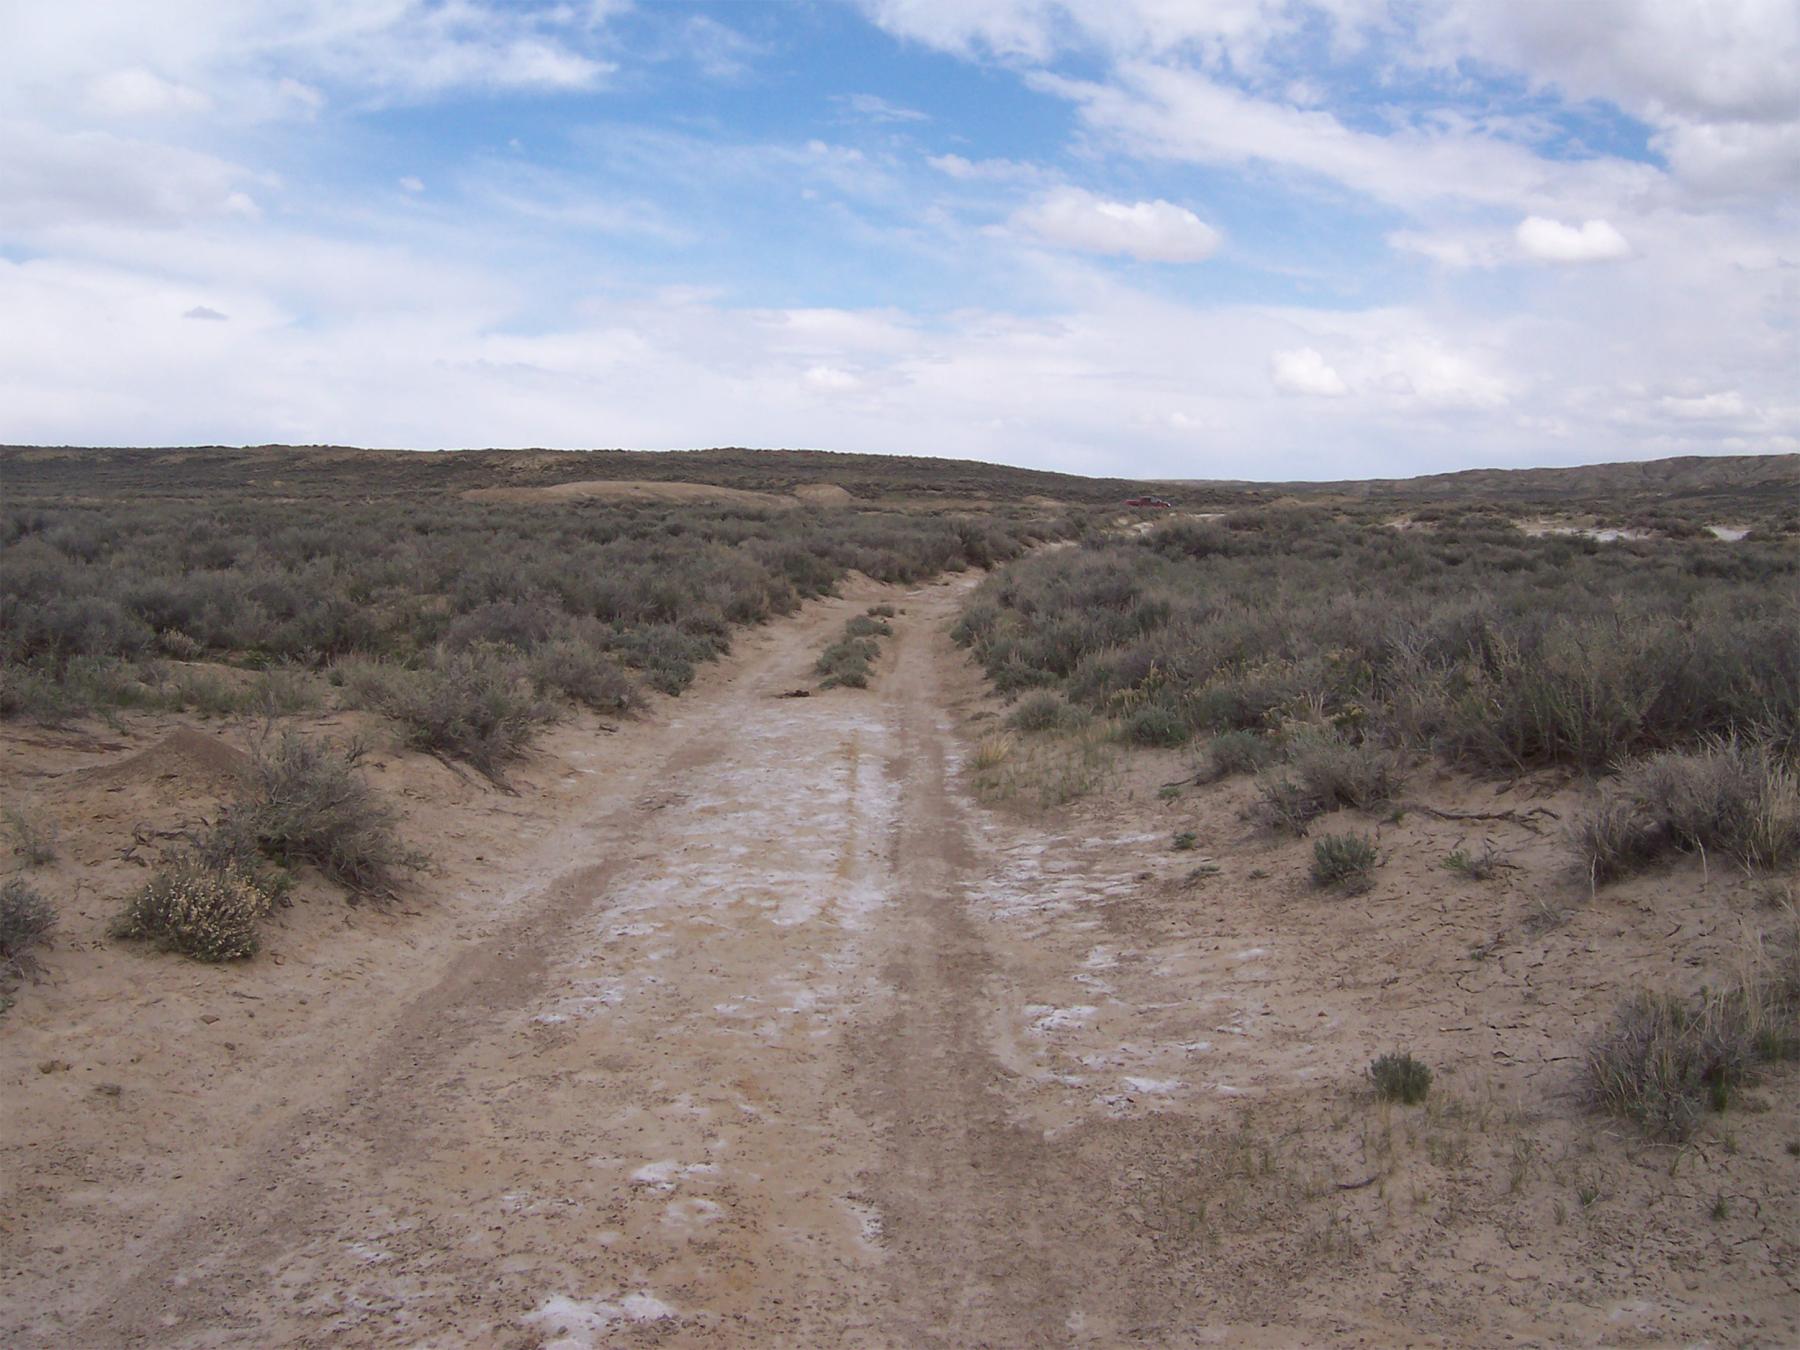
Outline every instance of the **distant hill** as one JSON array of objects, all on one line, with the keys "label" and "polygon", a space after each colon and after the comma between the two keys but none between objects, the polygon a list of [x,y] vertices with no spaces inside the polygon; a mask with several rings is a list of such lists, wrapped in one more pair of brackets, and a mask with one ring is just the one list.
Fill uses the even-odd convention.
[{"label": "distant hill", "polygon": [[1409,478],[1259,485],[1298,495],[1319,494],[1421,500],[1484,500],[1525,503],[1564,504],[1573,501],[1649,502],[1661,498],[1764,497],[1785,492],[1800,505],[1800,454],[1749,456],[1685,457],[1571,467],[1518,469],[1477,469]]},{"label": "distant hill", "polygon": [[[922,499],[952,505],[1045,499],[1059,503],[1109,505],[1143,492],[1142,483],[948,459],[799,450],[708,449],[672,452],[632,451],[477,450],[425,452],[334,447],[49,448],[0,446],[0,482],[10,495],[58,497],[128,491],[182,497],[224,493],[263,498],[319,494],[373,497],[544,487],[576,482],[700,482],[753,492],[786,493],[817,484],[835,485],[859,500]],[[1197,484],[1178,490],[1179,505],[1249,505],[1268,496],[1260,491]]]},{"label": "distant hill", "polygon": [[1150,481],[1090,477],[962,460],[805,450],[724,448],[678,451],[495,449],[426,452],[331,446],[95,448],[0,446],[0,488],[11,501],[134,493],[157,497],[240,496],[265,499],[319,495],[374,498],[552,487],[577,482],[705,483],[746,492],[787,494],[829,484],[866,503],[902,500],[954,507],[1033,500],[1105,507],[1138,495],[1149,485],[1183,509],[1230,508],[1288,498],[1407,503],[1483,500],[1516,506],[1640,508],[1676,500],[1723,511],[1735,504],[1777,510],[1800,509],[1800,455],[1691,457],[1562,468],[1469,470],[1402,479],[1254,483],[1222,480]]}]

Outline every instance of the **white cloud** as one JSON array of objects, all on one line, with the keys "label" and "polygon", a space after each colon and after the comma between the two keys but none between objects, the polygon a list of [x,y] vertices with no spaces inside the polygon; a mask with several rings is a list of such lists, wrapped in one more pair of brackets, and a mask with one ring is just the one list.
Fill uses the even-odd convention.
[{"label": "white cloud", "polygon": [[1493,3],[1489,0],[1456,0],[1440,7],[1427,24],[1425,43],[1445,61],[1471,57],[1525,71],[1540,85],[1555,85],[1576,98],[1604,97],[1638,113],[1655,110],[1706,120],[1786,121],[1800,115],[1800,9],[1789,0],[1585,0],[1574,3]]},{"label": "white cloud", "polygon": [[402,190],[412,194],[419,194],[425,191],[426,186],[422,179],[409,175],[398,179],[397,184]]},{"label": "white cloud", "polygon": [[1486,268],[1497,266],[1511,257],[1515,252],[1513,240],[1495,230],[1459,230],[1418,231],[1408,230],[1395,231],[1385,237],[1391,248],[1421,255],[1444,267],[1455,269]]},{"label": "white cloud", "polygon": [[1784,123],[1760,124],[1745,122],[1677,123],[1652,138],[1653,147],[1666,156],[1675,175],[1693,189],[1709,195],[1790,197],[1800,189],[1800,119]]},{"label": "white cloud", "polygon": [[183,319],[218,322],[228,321],[230,315],[205,305],[197,305],[185,311],[182,315]]},{"label": "white cloud", "polygon": [[952,179],[965,182],[982,181],[1016,181],[1040,179],[1044,176],[1044,171],[1030,164],[1004,159],[987,159],[972,161],[954,153],[928,157],[927,162],[932,168]]},{"label": "white cloud", "polygon": [[1741,394],[1734,389],[1695,396],[1662,396],[1657,403],[1666,412],[1681,419],[1696,420],[1735,419],[1745,416],[1749,410]]},{"label": "white cloud", "polygon": [[1171,262],[1198,262],[1214,254],[1221,241],[1220,233],[1187,208],[1162,200],[1128,203],[1109,200],[1075,188],[1058,188],[1012,216],[1013,226],[1058,247],[1109,255],[1127,255],[1142,261]]},{"label": "white cloud", "polygon": [[456,89],[487,88],[549,91],[592,89],[616,68],[606,54],[605,22],[621,4],[519,6],[488,0],[380,0],[279,0],[257,5],[219,5],[213,0],[161,0],[155,5],[120,5],[111,0],[58,0],[58,4],[8,6],[7,41],[0,49],[0,110],[43,117],[66,105],[71,88],[112,116],[197,112],[213,105],[241,117],[306,112],[325,86],[341,88],[360,101],[381,103],[430,99]]},{"label": "white cloud", "polygon": [[1267,165],[1335,181],[1370,197],[1411,209],[1458,201],[1493,206],[1599,211],[1652,192],[1661,176],[1652,166],[1603,157],[1577,162],[1549,161],[1523,147],[1457,124],[1404,126],[1386,133],[1352,128],[1328,111],[1298,108],[1247,94],[1196,71],[1144,63],[1124,65],[1111,82],[1075,81],[1049,75],[1034,76],[1034,84],[1077,102],[1085,122],[1133,155],[1231,167]]},{"label": "white cloud", "polygon": [[255,202],[246,189],[259,178],[246,169],[210,155],[182,148],[129,139],[98,131],[57,133],[29,123],[0,123],[0,228],[26,235],[106,221],[170,224],[225,215],[255,215]]},{"label": "white cloud", "polygon": [[1350,391],[1337,371],[1330,366],[1315,348],[1305,347],[1276,353],[1271,357],[1271,372],[1276,387],[1286,393],[1317,397],[1342,397]]},{"label": "white cloud", "polygon": [[842,392],[857,389],[862,383],[854,374],[836,367],[825,365],[815,365],[806,370],[803,377],[806,383],[814,388],[829,392]]},{"label": "white cloud", "polygon": [[1615,227],[1605,220],[1591,219],[1578,227],[1532,215],[1516,227],[1515,237],[1520,248],[1527,256],[1542,261],[1565,263],[1581,263],[1616,260],[1631,255],[1631,246]]},{"label": "white cloud", "polygon": [[912,107],[896,104],[878,96],[867,93],[857,93],[845,96],[838,96],[834,100],[855,116],[878,122],[924,122],[932,120],[928,114]]},{"label": "white cloud", "polygon": [[1228,66],[1241,71],[1261,69],[1268,48],[1318,18],[1331,26],[1338,41],[1354,41],[1358,31],[1385,7],[1379,0],[1320,0],[1312,5],[1289,0],[1021,0],[861,0],[872,20],[896,35],[965,56],[983,55],[1042,64],[1063,50],[1096,50],[1116,57],[1185,55],[1213,66]]},{"label": "white cloud", "polygon": [[108,118],[129,118],[203,112],[211,107],[211,99],[201,91],[165,80],[147,70],[135,68],[115,71],[96,77],[89,85],[89,99],[97,111]]}]

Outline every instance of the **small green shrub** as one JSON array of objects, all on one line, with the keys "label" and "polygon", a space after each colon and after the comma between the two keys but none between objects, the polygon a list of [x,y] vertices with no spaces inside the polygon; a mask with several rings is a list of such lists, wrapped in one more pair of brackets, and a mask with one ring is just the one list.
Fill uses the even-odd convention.
[{"label": "small green shrub", "polygon": [[1208,781],[1216,781],[1233,775],[1258,772],[1274,762],[1280,753],[1280,743],[1276,738],[1252,730],[1232,730],[1214,736],[1205,748],[1203,761],[1195,776]]},{"label": "small green shrub", "polygon": [[1620,1005],[1610,1026],[1588,1045],[1585,1062],[1588,1098],[1595,1107],[1629,1118],[1654,1135],[1677,1140],[1690,1136],[1707,1110],[1727,1111],[1766,1064],[1800,1057],[1800,932],[1791,920],[1774,941],[1750,943],[1738,980],[1687,1000],[1666,993],[1640,992]]},{"label": "small green shrub", "polygon": [[828,646],[815,663],[815,671],[822,676],[821,688],[840,687],[867,688],[872,670],[872,663],[877,658],[879,649],[873,638],[844,638]]},{"label": "small green shrub", "polygon": [[191,854],[170,859],[147,883],[130,897],[111,931],[118,938],[152,941],[160,950],[177,952],[208,963],[248,958],[258,947],[257,926],[269,908],[270,898],[251,875],[232,864],[214,866]]},{"label": "small green shrub", "polygon": [[1177,851],[1190,851],[1198,847],[1198,834],[1192,831],[1181,831],[1174,834],[1172,840],[1172,848]]},{"label": "small green shrub", "polygon": [[554,693],[597,711],[615,713],[632,711],[641,705],[642,695],[630,677],[604,653],[585,643],[574,639],[558,639],[543,644],[534,649],[527,660],[527,667],[539,693]]},{"label": "small green shrub", "polygon": [[1396,1101],[1409,1106],[1426,1100],[1432,1079],[1430,1068],[1407,1052],[1394,1052],[1383,1055],[1372,1062],[1368,1070],[1378,1097],[1385,1101]]},{"label": "small green shrub", "polygon": [[1009,725],[1023,733],[1054,731],[1063,725],[1070,710],[1060,697],[1047,691],[1040,691],[1024,696],[1008,718]]},{"label": "small green shrub", "polygon": [[48,943],[56,925],[55,910],[48,900],[21,879],[15,877],[0,886],[0,975],[24,976],[36,971],[36,950]]},{"label": "small green shrub", "polygon": [[1285,775],[1264,778],[1258,785],[1258,798],[1251,811],[1252,816],[1262,824],[1298,838],[1306,836],[1312,822],[1326,811],[1326,803],[1313,792]]},{"label": "small green shrub", "polygon": [[1297,742],[1289,752],[1294,774],[1302,786],[1329,807],[1340,806],[1369,810],[1391,803],[1404,785],[1405,774],[1397,754],[1365,743],[1352,743],[1333,739],[1313,738]]},{"label": "small green shrub", "polygon": [[858,638],[884,636],[892,636],[893,627],[882,619],[867,615],[853,617],[845,624],[844,633],[847,638]]},{"label": "small green shrub", "polygon": [[1125,716],[1121,724],[1121,733],[1128,742],[1143,746],[1173,748],[1187,743],[1194,735],[1194,728],[1182,709],[1166,701],[1154,700],[1136,707]]},{"label": "small green shrub", "polygon": [[7,807],[3,813],[4,823],[13,840],[12,852],[24,860],[27,866],[42,866],[54,861],[58,852],[59,832],[54,821],[24,807]]},{"label": "small green shrub", "polygon": [[1379,860],[1377,846],[1371,838],[1358,835],[1341,834],[1324,836],[1315,841],[1311,876],[1315,886],[1332,887],[1354,892],[1366,890],[1372,883],[1373,874]]},{"label": "small green shrub", "polygon": [[376,709],[400,722],[406,742],[413,748],[463,761],[496,782],[503,782],[503,766],[523,754],[539,728],[554,717],[554,709],[535,694],[523,668],[500,649],[480,647],[461,652],[439,653],[433,663],[420,671],[387,673],[366,685],[374,691]]},{"label": "small green shrub", "polygon": [[[287,867],[307,862],[335,881],[358,893],[391,893],[399,871],[420,866],[423,860],[402,847],[395,833],[396,814],[365,781],[356,767],[363,752],[357,744],[344,749],[288,731],[271,750],[259,749],[253,756],[245,791],[228,806],[219,828],[220,839],[236,841]],[[231,844],[223,844],[225,853],[236,852]]]},{"label": "small green shrub", "polygon": [[866,613],[870,616],[876,618],[885,618],[890,619],[896,617],[897,612],[896,607],[890,604],[883,603],[868,607]]},{"label": "small green shrub", "polygon": [[1502,867],[1509,866],[1490,840],[1484,842],[1481,850],[1477,852],[1458,847],[1445,857],[1444,868],[1476,881],[1485,881],[1494,877]]}]

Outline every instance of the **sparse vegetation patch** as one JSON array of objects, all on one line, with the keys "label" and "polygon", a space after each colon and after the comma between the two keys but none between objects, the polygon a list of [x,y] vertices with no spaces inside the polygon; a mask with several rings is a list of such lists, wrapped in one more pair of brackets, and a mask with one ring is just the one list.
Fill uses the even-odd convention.
[{"label": "sparse vegetation patch", "polygon": [[258,924],[270,906],[270,896],[253,876],[231,861],[220,865],[194,854],[184,854],[167,861],[143,887],[130,896],[112,931],[116,937],[149,941],[162,950],[177,952],[205,962],[222,962],[250,957],[258,949]]},{"label": "sparse vegetation patch", "polygon": [[1336,888],[1351,894],[1366,891],[1372,885],[1374,872],[1379,860],[1378,848],[1373,840],[1365,836],[1349,834],[1324,835],[1315,841],[1311,876],[1315,886]]},{"label": "sparse vegetation patch", "polygon": [[0,994],[4,994],[4,986],[17,978],[33,974],[37,966],[36,952],[48,943],[56,925],[56,911],[46,898],[22,879],[14,878],[0,885]]},{"label": "sparse vegetation patch", "polygon": [[1408,1052],[1392,1052],[1378,1057],[1370,1066],[1369,1073],[1378,1097],[1382,1100],[1414,1105],[1424,1101],[1428,1095],[1432,1079],[1431,1069]]}]

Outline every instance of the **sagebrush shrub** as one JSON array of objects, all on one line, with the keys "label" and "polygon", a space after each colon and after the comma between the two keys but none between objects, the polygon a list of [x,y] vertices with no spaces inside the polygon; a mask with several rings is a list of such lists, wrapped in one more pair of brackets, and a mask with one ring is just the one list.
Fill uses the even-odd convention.
[{"label": "sagebrush shrub", "polygon": [[36,967],[35,949],[47,944],[56,926],[56,913],[50,902],[21,878],[13,878],[0,886],[0,976],[8,973],[20,975],[31,973]]},{"label": "sagebrush shrub", "polygon": [[891,636],[894,630],[884,619],[868,615],[852,617],[845,625],[844,630],[845,636],[851,638],[866,637]]},{"label": "sagebrush shrub", "polygon": [[1185,710],[1171,702],[1159,699],[1144,703],[1127,713],[1121,722],[1121,732],[1126,739],[1137,745],[1169,748],[1181,746],[1193,738],[1194,728]]},{"label": "sagebrush shrub", "polygon": [[258,949],[258,924],[269,908],[269,896],[250,874],[235,865],[214,866],[194,856],[184,855],[167,861],[144,886],[130,896],[112,931],[116,937],[151,941],[161,950],[178,952],[202,961],[219,962],[247,958]]},{"label": "sagebrush shrub", "polygon": [[1711,741],[1694,750],[1662,753],[1626,766],[1612,783],[1604,784],[1596,801],[1570,823],[1569,840],[1596,883],[1613,880],[1647,866],[1673,849],[1698,850],[1724,855],[1747,869],[1773,869],[1800,857],[1800,776],[1767,744],[1730,739]]},{"label": "sagebrush shrub", "polygon": [[1609,1026],[1590,1041],[1585,1056],[1586,1089],[1592,1105],[1633,1120],[1651,1133],[1677,1140],[1690,1136],[1707,1110],[1724,1111],[1736,1103],[1743,1089],[1755,1082],[1765,1064],[1800,1057],[1800,930],[1791,913],[1782,930],[1770,942],[1757,937],[1747,944],[1738,978],[1717,989],[1704,989],[1691,1000],[1660,992],[1641,991],[1620,1004]]},{"label": "sagebrush shrub", "polygon": [[1008,724],[1017,730],[1027,732],[1042,732],[1056,729],[1062,722],[1065,706],[1062,699],[1047,691],[1039,691],[1025,696],[1021,699],[1008,718]]},{"label": "sagebrush shrub", "polygon": [[597,711],[619,713],[630,711],[641,705],[642,695],[630,677],[604,653],[585,643],[569,638],[545,643],[534,650],[528,660],[528,667],[539,692],[556,693]]},{"label": "sagebrush shrub", "polygon": [[244,789],[227,808],[220,827],[221,836],[238,840],[285,866],[308,862],[333,880],[359,893],[383,893],[392,891],[398,871],[418,866],[423,861],[402,846],[395,832],[397,816],[358,772],[361,747],[342,748],[289,731],[283,734],[272,749],[260,748],[254,753]]},{"label": "sagebrush shrub", "polygon": [[1301,786],[1328,806],[1345,806],[1366,810],[1392,803],[1404,784],[1405,774],[1397,754],[1369,744],[1313,738],[1297,742],[1290,750],[1291,769]]},{"label": "sagebrush shrub", "polygon": [[537,695],[524,668],[501,648],[474,648],[467,651],[437,654],[431,666],[387,676],[374,686],[377,710],[401,723],[406,742],[414,748],[464,761],[494,781],[503,781],[504,766],[525,752],[539,727],[553,719],[554,709]]},{"label": "sagebrush shrub", "polygon": [[1361,835],[1341,834],[1323,836],[1315,841],[1311,876],[1315,885],[1352,891],[1367,890],[1379,860],[1378,847],[1372,839]]},{"label": "sagebrush shrub", "polygon": [[1234,775],[1257,772],[1275,761],[1280,752],[1280,742],[1271,736],[1248,730],[1234,730],[1215,735],[1205,748],[1203,762],[1196,776],[1211,781]]},{"label": "sagebrush shrub", "polygon": [[1381,1056],[1371,1063],[1369,1073],[1379,1099],[1411,1105],[1424,1101],[1428,1094],[1432,1078],[1430,1068],[1407,1052],[1393,1052]]},{"label": "sagebrush shrub", "polygon": [[864,688],[868,685],[873,663],[879,651],[876,641],[867,637],[847,637],[828,646],[815,663],[815,671],[822,676],[821,688],[837,687]]},{"label": "sagebrush shrub", "polygon": [[1284,774],[1277,774],[1260,780],[1257,787],[1258,797],[1251,813],[1254,818],[1270,828],[1288,833],[1298,838],[1307,835],[1312,822],[1326,812],[1327,804],[1315,793]]}]

